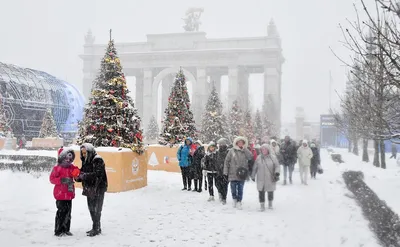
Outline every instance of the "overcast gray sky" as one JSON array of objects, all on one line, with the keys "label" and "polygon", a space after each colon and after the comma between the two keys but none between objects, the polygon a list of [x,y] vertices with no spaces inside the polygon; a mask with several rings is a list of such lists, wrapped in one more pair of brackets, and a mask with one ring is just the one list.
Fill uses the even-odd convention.
[{"label": "overcast gray sky", "polygon": [[[112,28],[116,42],[144,41],[147,33],[158,33],[181,32],[183,23],[181,19],[188,7],[204,7],[201,30],[206,32],[209,38],[259,36],[266,35],[268,22],[273,18],[281,35],[284,55],[286,60],[283,69],[283,121],[292,121],[295,114],[295,106],[303,106],[308,120],[318,120],[321,113],[326,113],[329,107],[328,96],[329,69],[332,71],[334,82],[333,89],[343,90],[345,83],[345,69],[329,50],[329,45],[344,57],[347,53],[338,42],[342,37],[338,24],[345,22],[345,18],[354,19],[353,0],[194,0],[23,0],[0,0],[0,19],[1,27],[0,50],[0,61],[41,70],[78,85],[82,82],[82,62],[77,56],[83,52],[84,35],[90,27],[96,37],[96,43],[106,43],[108,39],[108,29]],[[256,105],[261,96],[259,88],[260,80],[256,75],[249,90],[254,96]],[[333,104],[337,105],[338,99],[333,91]]]}]

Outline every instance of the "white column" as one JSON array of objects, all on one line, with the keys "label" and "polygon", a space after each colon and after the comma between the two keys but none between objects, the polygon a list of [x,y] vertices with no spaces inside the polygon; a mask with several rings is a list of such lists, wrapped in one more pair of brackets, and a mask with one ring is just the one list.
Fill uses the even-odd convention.
[{"label": "white column", "polygon": [[82,93],[86,101],[88,101],[89,97],[91,97],[92,84],[93,84],[95,73],[90,71],[86,72],[84,72],[83,82],[82,87]]},{"label": "white column", "polygon": [[193,92],[194,110],[193,108],[194,113],[194,117],[197,125],[201,124],[201,115],[202,115],[207,98],[207,87],[206,83],[207,83],[206,69],[203,67],[199,67],[196,72],[197,76],[197,80],[195,84],[193,86]]},{"label": "white column", "polygon": [[267,112],[268,115],[275,124],[279,131],[281,121],[281,104],[280,79],[280,75],[279,71],[275,68],[265,67],[264,72],[264,102],[266,102],[268,111]]},{"label": "white column", "polygon": [[162,113],[164,112],[168,105],[168,99],[170,95],[171,91],[171,88],[173,84],[174,76],[171,74],[170,74],[166,76],[162,79]]},{"label": "white column", "polygon": [[143,98],[143,103],[144,101],[143,108],[143,119],[142,128],[147,126],[149,124],[151,116],[154,115],[156,116],[157,112],[157,104],[154,104],[153,99],[153,98],[157,98],[157,95],[153,96],[153,92],[152,88],[153,84],[153,74],[151,69],[144,69],[143,74],[143,93],[144,91]]},{"label": "white column", "polygon": [[239,103],[241,107],[243,110],[247,110],[249,106],[249,74],[246,69],[247,68],[242,68],[239,70],[238,79],[238,88],[239,88],[238,92],[239,96],[238,98],[240,102]]},{"label": "white column", "polygon": [[228,74],[229,81],[228,98],[228,109],[230,109],[232,107],[233,101],[237,100],[238,94],[238,70],[237,66],[233,67],[229,67]]},{"label": "white column", "polygon": [[144,111],[143,107],[144,101],[143,103],[144,95],[144,84],[143,77],[144,79],[143,72],[140,73],[136,74],[136,81],[135,104],[137,105],[135,105],[138,110],[139,115],[142,117],[143,117],[143,113]]},{"label": "white column", "polygon": [[215,84],[216,90],[220,97],[221,97],[221,75],[217,73],[213,73],[211,76],[211,85],[209,86],[212,86],[213,81]]}]

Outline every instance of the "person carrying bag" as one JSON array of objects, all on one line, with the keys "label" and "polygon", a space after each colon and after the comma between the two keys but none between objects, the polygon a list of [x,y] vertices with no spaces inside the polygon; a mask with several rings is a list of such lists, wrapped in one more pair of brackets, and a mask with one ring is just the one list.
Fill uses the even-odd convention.
[{"label": "person carrying bag", "polygon": [[279,180],[280,176],[280,166],[277,157],[271,153],[271,148],[268,144],[264,144],[261,148],[261,155],[259,155],[255,163],[253,171],[251,175],[252,180],[255,181],[257,180],[257,189],[259,193],[260,211],[265,211],[265,194],[267,191],[268,197],[268,208],[273,209],[274,192],[276,189],[276,184]]}]

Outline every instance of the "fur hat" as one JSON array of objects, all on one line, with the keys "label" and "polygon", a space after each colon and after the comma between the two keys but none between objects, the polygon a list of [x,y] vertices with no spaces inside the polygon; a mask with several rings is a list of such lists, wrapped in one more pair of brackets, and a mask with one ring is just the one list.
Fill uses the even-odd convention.
[{"label": "fur hat", "polygon": [[228,146],[229,145],[229,141],[225,138],[220,138],[217,143],[218,143],[219,146]]},{"label": "fur hat", "polygon": [[194,144],[200,144],[198,145],[203,146],[203,143],[199,140],[197,140],[197,142],[196,140]]}]

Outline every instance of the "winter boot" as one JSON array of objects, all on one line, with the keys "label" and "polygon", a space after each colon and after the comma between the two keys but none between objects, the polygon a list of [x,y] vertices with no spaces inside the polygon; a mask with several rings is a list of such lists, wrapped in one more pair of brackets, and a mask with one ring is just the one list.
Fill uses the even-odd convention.
[{"label": "winter boot", "polygon": [[101,230],[98,229],[95,229],[91,230],[88,234],[87,232],[87,236],[92,237],[96,236],[101,234]]},{"label": "winter boot", "polygon": [[265,211],[265,203],[260,203],[260,211],[263,212]]},{"label": "winter boot", "polygon": [[214,199],[215,201],[214,196],[210,196],[208,200],[208,202],[214,201]]},{"label": "winter boot", "polygon": [[238,203],[236,199],[234,199],[233,202],[233,207],[236,208],[237,207],[237,203]]},{"label": "winter boot", "polygon": [[222,200],[222,205],[226,205],[226,203],[227,203],[225,199]]},{"label": "winter boot", "polygon": [[283,185],[287,185],[287,181],[285,179],[283,182]]},{"label": "winter boot", "polygon": [[222,203],[222,194],[220,193],[218,193],[220,203],[221,201]]},{"label": "winter boot", "polygon": [[65,235],[68,236],[73,236],[73,234],[72,233],[68,231],[69,232],[65,232]]},{"label": "winter boot", "polygon": [[186,190],[191,191],[192,189],[190,187]]},{"label": "winter boot", "polygon": [[237,208],[238,210],[242,210],[242,202],[237,202]]},{"label": "winter boot", "polygon": [[268,209],[273,209],[272,201],[268,201]]},{"label": "winter boot", "polygon": [[184,191],[188,189],[185,187],[181,190]]},{"label": "winter boot", "polygon": [[291,184],[293,184],[292,178],[289,178],[290,185]]},{"label": "winter boot", "polygon": [[200,189],[197,190],[198,193],[201,193],[202,191],[201,187]]}]

